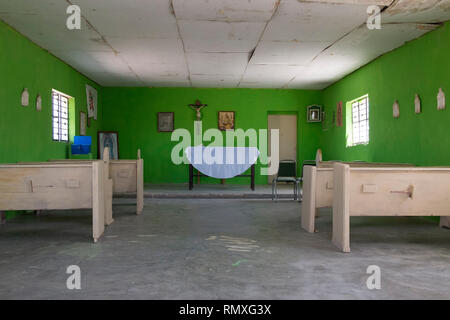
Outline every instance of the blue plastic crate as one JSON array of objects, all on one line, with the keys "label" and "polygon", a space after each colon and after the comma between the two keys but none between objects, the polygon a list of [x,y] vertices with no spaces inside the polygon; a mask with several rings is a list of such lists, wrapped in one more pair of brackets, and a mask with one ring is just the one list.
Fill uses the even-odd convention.
[{"label": "blue plastic crate", "polygon": [[71,146],[71,153],[75,155],[79,154],[83,154],[82,155],[91,153],[92,140],[92,136],[75,136],[74,138],[74,142]]},{"label": "blue plastic crate", "polygon": [[74,139],[74,144],[77,145],[92,145],[92,137],[90,136],[75,136]]},{"label": "blue plastic crate", "polygon": [[91,153],[91,145],[90,145],[72,144],[71,147],[71,153],[74,154],[87,154]]}]

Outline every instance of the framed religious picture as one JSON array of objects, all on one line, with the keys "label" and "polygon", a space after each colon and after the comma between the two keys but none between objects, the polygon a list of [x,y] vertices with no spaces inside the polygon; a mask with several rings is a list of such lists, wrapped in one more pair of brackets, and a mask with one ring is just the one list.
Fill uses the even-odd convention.
[{"label": "framed religious picture", "polygon": [[342,101],[338,102],[337,104],[336,119],[336,123],[337,127],[342,127],[343,125],[343,105]]},{"label": "framed religious picture", "polygon": [[321,122],[322,120],[322,107],[318,105],[312,105],[307,107],[307,122]]},{"label": "framed religious picture", "polygon": [[118,132],[114,131],[98,131],[98,159],[102,159],[103,157],[103,151],[105,147],[109,147],[110,151],[110,159],[113,160],[118,160],[119,158],[119,149]]},{"label": "framed religious picture", "polygon": [[88,113],[88,117],[97,120],[97,103],[98,97],[97,90],[94,88],[86,84],[87,107]]},{"label": "framed religious picture", "polygon": [[173,132],[174,130],[174,112],[158,112],[158,121],[157,126],[158,132]]},{"label": "framed religious picture", "polygon": [[80,130],[79,135],[81,136],[85,136],[86,134],[87,120],[87,116],[85,112],[80,111]]},{"label": "framed religious picture", "polygon": [[233,111],[219,111],[218,116],[218,129],[223,131],[230,130],[234,130],[235,128],[235,112]]}]

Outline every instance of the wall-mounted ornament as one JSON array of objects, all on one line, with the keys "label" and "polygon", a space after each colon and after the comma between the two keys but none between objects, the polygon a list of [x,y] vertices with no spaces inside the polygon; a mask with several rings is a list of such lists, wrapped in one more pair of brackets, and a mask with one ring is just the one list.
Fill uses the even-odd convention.
[{"label": "wall-mounted ornament", "polygon": [[79,132],[80,136],[86,136],[87,118],[87,116],[85,112],[80,111],[80,130]]},{"label": "wall-mounted ornament", "polygon": [[116,131],[98,131],[97,135],[98,147],[98,159],[103,159],[103,151],[105,147],[109,147],[110,155],[110,159],[113,160],[118,160],[119,158],[119,147],[118,132]]},{"label": "wall-mounted ornament", "polygon": [[399,104],[397,100],[396,100],[393,105],[393,117],[395,118],[399,118],[400,111],[399,110]]},{"label": "wall-mounted ornament", "polygon": [[445,94],[442,89],[443,88],[439,88],[439,91],[437,97],[437,108],[438,110],[442,110],[445,109]]},{"label": "wall-mounted ornament", "polygon": [[337,103],[336,122],[337,127],[342,127],[343,125],[343,105],[342,101],[341,101]]},{"label": "wall-mounted ornament", "polygon": [[207,107],[207,104],[203,104],[197,99],[195,103],[196,104],[189,104],[188,106],[194,110],[196,111],[196,121],[201,121],[202,116],[201,111],[204,107]]},{"label": "wall-mounted ornament", "polygon": [[218,114],[218,129],[222,131],[234,130],[235,128],[235,112],[233,111],[219,111]]},{"label": "wall-mounted ornament", "polygon": [[322,111],[321,115],[322,121],[322,129],[323,131],[327,131],[328,129],[327,116],[325,111]]},{"label": "wall-mounted ornament", "polygon": [[29,89],[25,88],[22,93],[21,98],[21,105],[24,106],[28,106],[29,104],[29,95],[28,90]]},{"label": "wall-mounted ornament", "polygon": [[415,103],[415,113],[417,114],[421,113],[421,102],[420,98],[418,94],[415,94],[414,105]]},{"label": "wall-mounted ornament", "polygon": [[87,107],[88,111],[88,117],[97,120],[97,110],[98,94],[96,89],[86,84]]},{"label": "wall-mounted ornament", "polygon": [[41,111],[42,109],[42,98],[40,94],[38,94],[36,100],[36,109],[37,111]]},{"label": "wall-mounted ornament", "polygon": [[312,105],[307,107],[307,122],[321,122],[322,120],[322,107],[318,105]]},{"label": "wall-mounted ornament", "polygon": [[174,112],[158,112],[158,117],[157,128],[158,132],[173,132],[174,130]]}]

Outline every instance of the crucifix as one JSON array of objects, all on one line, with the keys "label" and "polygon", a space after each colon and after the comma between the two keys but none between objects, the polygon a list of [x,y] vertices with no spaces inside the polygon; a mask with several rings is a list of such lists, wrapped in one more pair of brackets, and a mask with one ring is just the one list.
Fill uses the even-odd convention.
[{"label": "crucifix", "polygon": [[197,119],[195,120],[200,121],[202,116],[202,115],[200,111],[203,108],[207,106],[207,104],[203,104],[197,99],[195,103],[196,104],[189,104],[188,106],[196,111],[196,115]]}]

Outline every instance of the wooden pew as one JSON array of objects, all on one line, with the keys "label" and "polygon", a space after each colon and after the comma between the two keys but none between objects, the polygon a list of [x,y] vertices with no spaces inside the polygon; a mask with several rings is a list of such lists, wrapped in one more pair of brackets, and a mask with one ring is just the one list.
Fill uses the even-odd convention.
[{"label": "wooden pew", "polygon": [[86,209],[92,209],[92,235],[95,243],[104,232],[105,224],[113,223],[106,214],[105,201],[106,194],[105,179],[106,165],[104,161],[93,161],[84,163],[44,163],[10,164],[0,165],[0,211],[43,210]]},{"label": "wooden pew", "polygon": [[105,205],[105,221],[106,225],[110,225],[113,221],[114,223],[113,216],[112,206],[113,188],[113,182],[110,177],[109,168],[110,164],[109,155],[109,147],[105,147],[103,155],[103,160],[70,160],[70,159],[50,161],[51,162],[18,162],[19,165],[30,164],[41,164],[43,165],[51,163],[60,163],[65,164],[70,163],[74,164],[75,163],[91,163],[95,161],[103,161],[104,165],[102,166],[104,171],[103,178],[104,176],[103,186],[105,190],[105,196],[104,198],[105,202],[104,207]]},{"label": "wooden pew", "polygon": [[126,193],[136,193],[137,214],[141,214],[143,212],[144,202],[144,177],[143,160],[141,157],[141,150],[138,148],[137,156],[137,160],[110,160],[110,175],[113,181],[113,191],[115,194]]},{"label": "wooden pew", "polygon": [[[333,165],[339,162],[333,161],[326,162],[316,161],[316,166],[305,165],[303,169],[303,195],[301,207],[301,224],[302,228],[309,232],[315,232],[315,219],[317,215],[317,209],[327,207],[331,207],[333,202],[334,174]],[[340,162],[345,163],[352,167],[411,167],[414,165],[408,164],[382,163],[356,162]]]},{"label": "wooden pew", "polygon": [[332,243],[344,252],[350,252],[350,216],[441,216],[440,225],[449,227],[450,205],[450,167],[413,167],[407,168],[403,167],[355,167],[342,163],[334,163],[333,222]]},{"label": "wooden pew", "polygon": [[[140,215],[143,211],[144,203],[144,189],[143,166],[143,160],[141,157],[141,150],[138,148],[137,156],[137,160],[109,160],[109,176],[112,180],[112,189],[113,194],[136,193],[136,200],[137,206],[136,213]],[[69,162],[74,163],[78,162],[81,163],[93,160],[82,160],[65,159],[61,160],[49,160],[54,163],[64,163]],[[106,147],[103,153],[103,158],[109,157],[109,152],[106,152]]]}]

